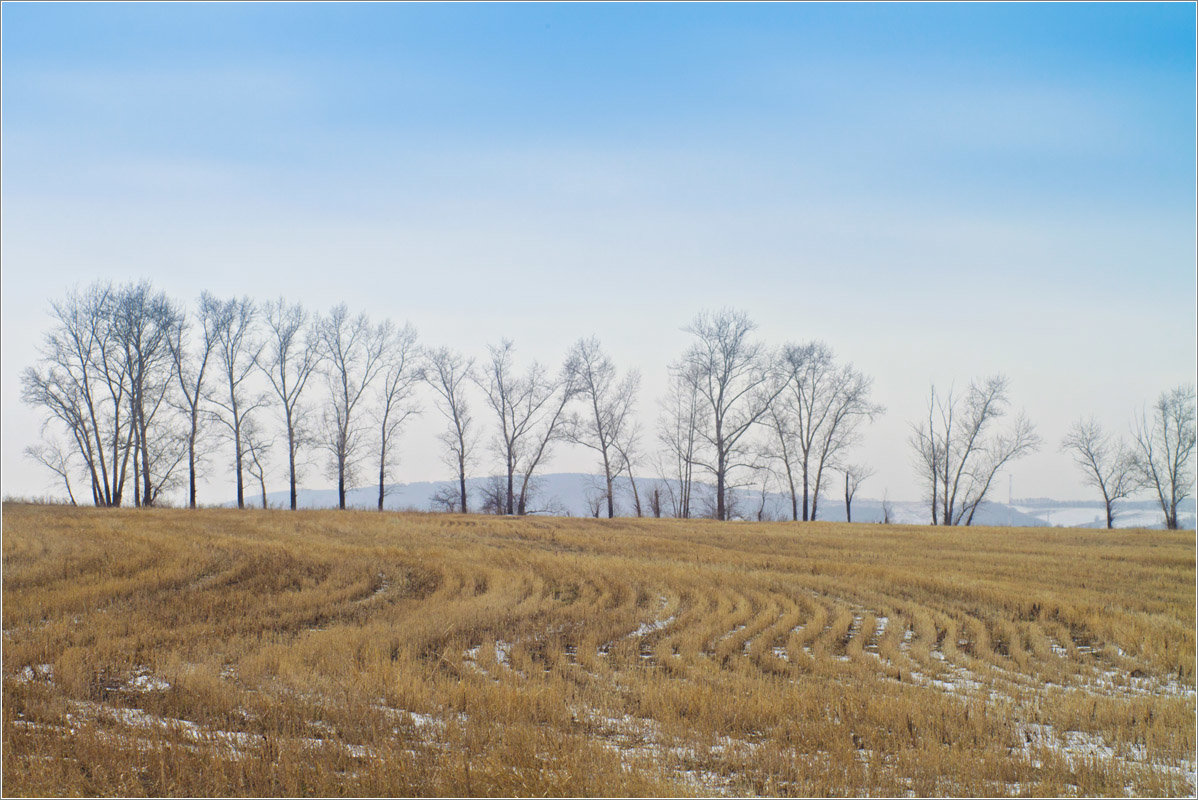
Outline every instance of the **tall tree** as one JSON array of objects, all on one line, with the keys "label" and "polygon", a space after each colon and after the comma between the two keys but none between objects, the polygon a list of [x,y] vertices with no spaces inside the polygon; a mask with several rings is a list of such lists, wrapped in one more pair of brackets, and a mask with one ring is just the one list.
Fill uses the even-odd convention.
[{"label": "tall tree", "polygon": [[615,517],[614,478],[627,466],[635,494],[635,482],[631,474],[630,450],[630,436],[635,432],[632,411],[639,385],[640,375],[634,369],[619,379],[613,361],[603,352],[598,337],[577,340],[567,358],[567,368],[572,371],[571,379],[578,388],[579,398],[588,406],[585,411],[571,419],[567,431],[570,440],[594,450],[599,454],[604,471],[606,512],[609,519]]},{"label": "tall tree", "polygon": [[314,318],[299,304],[289,304],[281,298],[265,307],[265,320],[268,331],[261,358],[261,365],[280,403],[286,431],[291,510],[297,509],[299,466],[297,462],[299,449],[310,441],[312,433],[305,421],[301,401],[310,377],[316,372],[321,360],[319,331],[320,321]]},{"label": "tall tree", "polygon": [[1041,440],[1024,414],[1020,414],[1011,428],[1005,431],[993,432],[998,420],[1005,415],[1008,403],[1006,379],[1000,375],[989,378],[983,383],[972,382],[964,398],[950,392],[944,397],[938,397],[933,386],[930,397],[928,422],[914,426],[910,442],[917,455],[917,463],[925,480],[929,482],[933,499],[933,524],[954,525],[970,525],[999,470],[1012,461],[1038,449]]},{"label": "tall tree", "polygon": [[[484,378],[477,380],[499,422],[499,429],[494,442],[495,450],[503,461],[506,480],[504,503],[505,513],[522,515],[527,513],[534,472],[548,453],[552,443],[563,437],[566,407],[576,394],[573,369],[567,365],[560,377],[551,376],[541,365],[534,362],[525,375],[518,375],[513,363],[514,344],[509,340],[503,340],[499,345],[489,347],[490,359]],[[515,479],[518,474],[521,479],[520,489],[516,492]]]},{"label": "tall tree", "polygon": [[791,495],[792,519],[799,519],[799,494],[795,478],[801,478],[802,516],[803,521],[817,518],[819,496],[825,470],[856,440],[862,423],[871,420],[885,409],[870,400],[872,382],[851,365],[837,365],[832,349],[822,342],[813,342],[802,345],[789,345],[782,350],[783,372],[788,378],[784,391],[773,405],[765,422],[771,430],[772,454],[780,463]]},{"label": "tall tree", "polygon": [[[112,319],[113,330],[125,363],[124,373],[127,377],[130,420],[133,434],[135,470],[141,480],[134,483],[135,505],[153,505],[158,493],[168,481],[181,456],[166,445],[175,437],[169,435],[169,429],[159,432],[154,425],[174,382],[174,362],[170,346],[171,334],[177,326],[180,313],[164,292],[154,290],[147,280],[116,291]],[[151,451],[156,458],[151,463]]]},{"label": "tall tree", "polygon": [[250,378],[257,369],[263,343],[256,338],[257,308],[248,296],[219,302],[216,313],[215,334],[216,348],[222,371],[222,389],[210,392],[209,401],[219,409],[215,418],[225,426],[234,452],[234,467],[238,508],[245,508],[244,480],[245,454],[244,429],[252,413],[266,403],[266,396],[254,391]]},{"label": "tall tree", "polygon": [[1178,505],[1193,492],[1194,478],[1192,463],[1195,446],[1195,390],[1193,384],[1184,384],[1161,394],[1153,408],[1153,417],[1151,425],[1143,412],[1136,425],[1137,458],[1144,482],[1156,491],[1165,517],[1166,527],[1171,530],[1178,530]]},{"label": "tall tree", "polygon": [[1107,528],[1112,529],[1116,514],[1115,503],[1137,491],[1141,485],[1141,477],[1134,452],[1121,440],[1117,440],[1103,429],[1096,419],[1091,418],[1075,422],[1061,443],[1061,450],[1069,453],[1084,474],[1086,482],[1099,490],[1103,497],[1106,515]]},{"label": "tall tree", "polygon": [[429,353],[427,366],[424,372],[426,380],[436,393],[436,406],[449,423],[449,428],[440,434],[439,439],[445,445],[447,463],[456,470],[459,484],[458,497],[458,510],[463,514],[468,512],[468,502],[466,480],[467,471],[472,462],[477,439],[472,425],[473,419],[466,393],[467,384],[474,381],[474,361],[443,347]]},{"label": "tall tree", "polygon": [[392,330],[388,325],[379,374],[380,390],[377,404],[379,432],[379,479],[378,510],[383,510],[388,472],[396,460],[396,441],[404,423],[412,416],[419,413],[420,409],[414,398],[416,388],[423,379],[423,371],[418,361],[420,355],[416,330],[408,323]]},{"label": "tall tree", "polygon": [[203,292],[198,302],[195,319],[199,333],[197,347],[192,351],[189,340],[190,322],[186,314],[179,315],[169,341],[180,391],[178,406],[187,419],[188,503],[190,508],[197,508],[197,478],[201,454],[199,449],[202,424],[205,420],[202,407],[206,393],[205,380],[213,349],[216,343],[216,327],[220,312],[220,304],[211,294]]},{"label": "tall tree", "polygon": [[764,346],[750,338],[755,326],[743,312],[725,309],[717,313],[702,312],[684,330],[692,334],[695,340],[679,362],[672,367],[673,373],[693,382],[699,399],[701,424],[697,428],[698,437],[705,446],[696,461],[714,476],[716,484],[716,519],[728,520],[728,503],[729,473],[739,467],[749,466],[745,436],[763,417],[786,384],[771,363]]},{"label": "tall tree", "polygon": [[686,519],[691,517],[694,474],[698,449],[699,401],[696,378],[692,371],[683,368],[671,371],[666,397],[661,401],[661,412],[658,423],[658,440],[664,450],[664,455],[658,454],[657,471],[662,484],[670,498],[673,516]]},{"label": "tall tree", "polygon": [[359,460],[363,452],[361,413],[360,404],[367,390],[383,367],[384,350],[390,329],[389,324],[374,325],[364,313],[351,318],[345,304],[335,307],[320,324],[319,331],[331,401],[326,411],[324,445],[330,455],[330,473],[336,477],[338,485],[339,508],[345,509],[347,486],[355,480]]},{"label": "tall tree", "polygon": [[110,283],[98,283],[82,291],[72,291],[63,302],[51,304],[56,323],[44,339],[38,366],[27,369],[22,376],[23,400],[42,407],[63,426],[74,443],[91,482],[93,503],[103,506],[121,506],[130,469],[134,475],[134,500],[137,505],[152,504],[171,479],[182,452],[161,412],[173,382],[174,365],[169,352],[169,334],[176,324],[173,304],[146,282],[115,288]]}]

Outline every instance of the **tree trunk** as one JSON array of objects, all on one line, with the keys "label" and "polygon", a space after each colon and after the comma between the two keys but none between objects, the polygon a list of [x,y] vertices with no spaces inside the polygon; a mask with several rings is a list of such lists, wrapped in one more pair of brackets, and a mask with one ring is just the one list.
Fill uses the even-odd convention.
[{"label": "tree trunk", "polygon": [[846,472],[845,479],[845,494],[846,516],[846,522],[851,523],[851,501],[852,497],[850,492],[849,477]]},{"label": "tree trunk", "polygon": [[295,455],[296,451],[294,425],[291,415],[291,409],[288,407],[287,416],[288,444],[289,452],[289,473],[290,495],[290,510],[297,510],[297,488]]},{"label": "tree trunk", "polygon": [[460,511],[464,514],[468,513],[467,508],[467,494],[465,470],[464,449],[464,442],[463,447],[459,452],[459,478],[460,500]]},{"label": "tree trunk", "polygon": [[514,466],[510,460],[507,469],[507,491],[506,514],[513,515],[515,511],[514,502]]},{"label": "tree trunk", "polygon": [[606,495],[608,518],[610,519],[614,518],[614,497],[613,480],[609,466],[605,455],[605,465],[606,487],[607,497]]},{"label": "tree trunk", "polygon": [[378,502],[378,511],[383,511],[385,494],[385,476],[386,454],[386,441],[385,436],[381,439],[380,450],[379,485]]},{"label": "tree trunk", "polygon": [[717,519],[721,521],[726,521],[725,492],[725,457],[722,451],[718,453],[717,472]]},{"label": "tree trunk", "polygon": [[378,511],[383,511],[385,492],[385,462],[380,460],[379,480]]},{"label": "tree trunk", "polygon": [[344,510],[346,506],[345,468],[345,456],[339,456],[338,471],[338,482],[339,504],[339,509]]},{"label": "tree trunk", "polygon": [[195,452],[195,443],[196,435],[194,422],[191,436],[189,437],[188,446],[189,486],[189,508],[194,509],[197,507],[196,473]]},{"label": "tree trunk", "polygon": [[805,458],[804,460],[803,467],[803,492],[802,515],[802,521],[809,521],[809,481],[808,466]]},{"label": "tree trunk", "polygon": [[236,477],[237,499],[239,509],[244,508],[243,461],[243,457],[239,432],[235,432],[235,465]]},{"label": "tree trunk", "polygon": [[289,456],[290,510],[297,510],[297,487],[295,457],[295,450],[292,437],[289,430]]}]

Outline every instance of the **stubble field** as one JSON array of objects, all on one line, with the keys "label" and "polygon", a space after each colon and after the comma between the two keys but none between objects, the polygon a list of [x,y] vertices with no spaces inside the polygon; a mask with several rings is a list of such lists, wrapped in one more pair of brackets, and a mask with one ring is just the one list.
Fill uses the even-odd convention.
[{"label": "stubble field", "polygon": [[1195,790],[1195,532],[935,528],[832,524],[756,524],[663,520],[594,520],[343,512],[100,510],[5,504],[3,524],[3,794],[8,795],[1125,795],[1192,795]]}]

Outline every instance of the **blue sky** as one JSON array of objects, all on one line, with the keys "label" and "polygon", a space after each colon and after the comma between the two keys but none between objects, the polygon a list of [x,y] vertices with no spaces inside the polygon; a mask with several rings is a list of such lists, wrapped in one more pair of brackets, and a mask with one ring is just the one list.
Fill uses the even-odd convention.
[{"label": "blue sky", "polygon": [[[6,3],[3,7],[3,490],[30,493],[45,482],[19,459],[35,415],[19,405],[16,375],[33,360],[33,338],[13,334],[44,329],[46,303],[76,283],[149,277],[181,299],[209,290],[267,298],[282,293],[322,309],[341,299],[378,317],[413,320],[427,340],[481,353],[485,343],[510,335],[526,357],[556,361],[572,339],[596,332],[622,362],[646,373],[642,415],[650,426],[665,365],[687,344],[679,329],[698,309],[734,305],[748,310],[771,341],[821,337],[872,375],[888,412],[862,447],[880,468],[867,493],[915,498],[904,439],[929,387],[1004,371],[1048,444],[1015,470],[1016,493],[1085,496],[1056,443],[1072,418],[1093,413],[1117,429],[1161,390],[1193,376],[1195,356],[1195,8],[1193,4],[829,5],[87,5]],[[413,428],[406,478],[428,477],[430,444]],[[553,467],[586,467],[565,453]]]}]

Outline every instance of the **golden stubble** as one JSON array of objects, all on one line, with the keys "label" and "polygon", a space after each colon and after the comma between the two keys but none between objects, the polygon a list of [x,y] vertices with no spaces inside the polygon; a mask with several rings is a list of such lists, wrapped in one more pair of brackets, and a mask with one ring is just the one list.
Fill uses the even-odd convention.
[{"label": "golden stubble", "polygon": [[1192,794],[1195,750],[1195,533],[643,520],[593,520],[324,511],[104,510],[6,504],[3,525],[3,792],[8,795],[711,795]]}]

